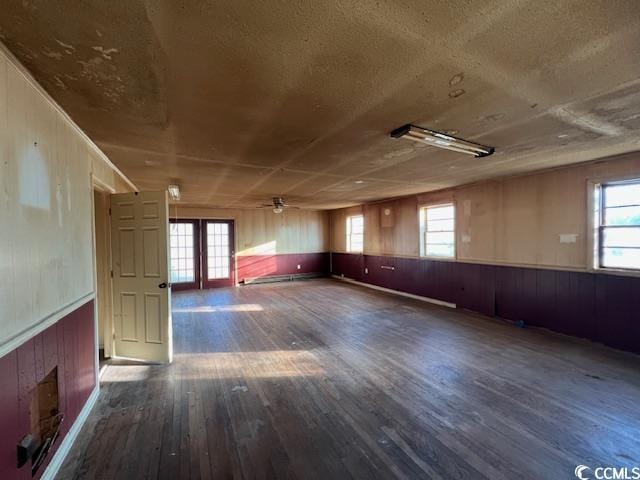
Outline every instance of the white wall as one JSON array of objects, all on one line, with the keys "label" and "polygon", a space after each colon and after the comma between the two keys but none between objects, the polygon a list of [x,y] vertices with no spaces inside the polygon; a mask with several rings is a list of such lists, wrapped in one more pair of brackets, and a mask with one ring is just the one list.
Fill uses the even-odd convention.
[{"label": "white wall", "polygon": [[54,322],[70,309],[88,300],[94,291],[92,223],[92,173],[107,187],[119,190],[127,183],[115,173],[109,162],[69,118],[45,93],[0,44],[0,357]]}]

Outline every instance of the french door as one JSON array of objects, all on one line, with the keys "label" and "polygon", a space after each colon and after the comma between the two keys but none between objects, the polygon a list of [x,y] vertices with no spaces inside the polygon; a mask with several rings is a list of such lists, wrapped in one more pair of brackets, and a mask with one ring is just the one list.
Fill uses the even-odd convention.
[{"label": "french door", "polygon": [[169,236],[170,244],[170,280],[173,290],[198,289],[200,285],[200,222],[199,220],[178,220],[170,219],[170,232]]},{"label": "french door", "polygon": [[202,227],[203,288],[211,288],[229,286],[235,285],[234,242],[234,222],[231,220],[202,220]]},{"label": "french door", "polygon": [[173,290],[223,287],[235,285],[235,258],[234,225],[233,220],[200,220],[172,219],[170,229],[171,281]]}]

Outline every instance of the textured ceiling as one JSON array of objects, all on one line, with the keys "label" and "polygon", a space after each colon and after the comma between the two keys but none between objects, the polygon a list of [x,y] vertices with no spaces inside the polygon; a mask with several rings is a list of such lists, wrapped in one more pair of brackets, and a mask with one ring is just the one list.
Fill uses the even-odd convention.
[{"label": "textured ceiling", "polygon": [[[160,189],[175,181],[182,186],[184,204],[243,207],[258,205],[277,195],[305,207],[330,208],[567,164],[640,149],[640,0],[377,1],[372,0],[220,1],[185,0],[0,1],[0,38],[99,146],[142,189]],[[388,132],[406,123],[449,132],[497,148],[496,155],[478,159],[390,138]]]}]

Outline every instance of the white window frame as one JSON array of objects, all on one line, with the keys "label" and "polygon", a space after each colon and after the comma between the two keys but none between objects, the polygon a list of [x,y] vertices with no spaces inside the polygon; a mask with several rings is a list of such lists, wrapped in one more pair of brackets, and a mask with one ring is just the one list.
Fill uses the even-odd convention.
[{"label": "white window frame", "polygon": [[[456,205],[454,201],[449,201],[440,203],[419,205],[420,249],[420,254],[421,258],[428,258],[447,261],[455,261],[457,258],[457,234],[456,211]],[[427,254],[427,244],[426,237],[428,232],[427,229],[427,210],[431,208],[446,207],[450,206],[453,207],[453,255],[451,256]]]},{"label": "white window frame", "polygon": [[604,200],[602,192],[606,186],[627,184],[629,183],[640,184],[640,178],[636,175],[631,177],[615,178],[610,178],[588,182],[589,228],[589,250],[591,258],[590,266],[593,271],[609,272],[632,276],[640,276],[640,268],[630,268],[602,266],[602,240],[604,229],[611,228],[603,224],[603,216]]},{"label": "white window frame", "polygon": [[[356,214],[347,216],[346,221],[346,249],[348,253],[363,253],[364,247],[364,214]],[[356,234],[352,233],[351,230],[352,228],[351,223],[354,218],[362,218],[362,234]],[[352,235],[362,235],[362,248],[358,250],[352,247]]]}]

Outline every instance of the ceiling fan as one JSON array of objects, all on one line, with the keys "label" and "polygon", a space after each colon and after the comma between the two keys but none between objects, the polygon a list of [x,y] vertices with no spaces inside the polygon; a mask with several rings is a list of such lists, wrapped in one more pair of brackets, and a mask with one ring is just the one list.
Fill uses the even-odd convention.
[{"label": "ceiling fan", "polygon": [[272,197],[272,204],[263,204],[260,208],[272,208],[274,213],[278,214],[283,212],[284,208],[291,209],[297,209],[301,208],[296,206],[290,205],[285,203],[282,197]]}]

